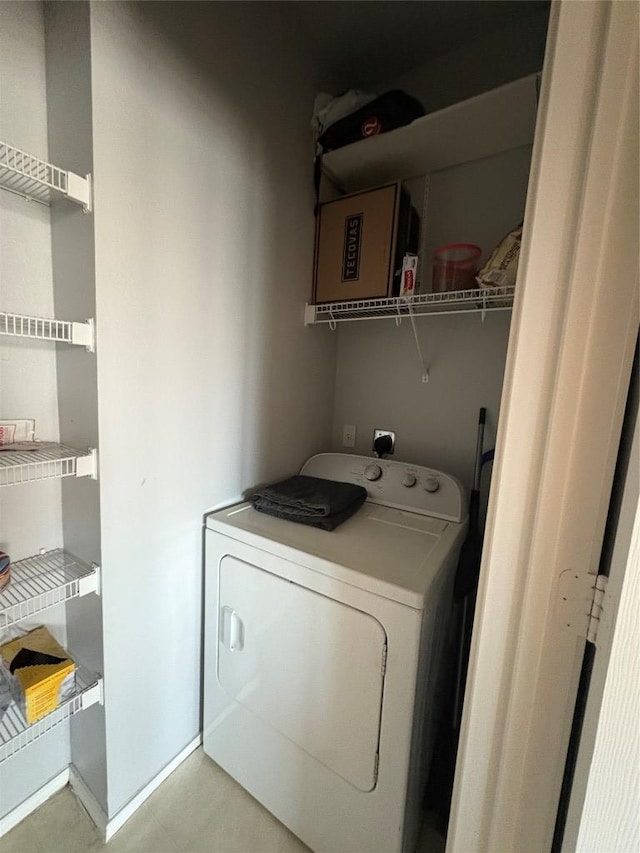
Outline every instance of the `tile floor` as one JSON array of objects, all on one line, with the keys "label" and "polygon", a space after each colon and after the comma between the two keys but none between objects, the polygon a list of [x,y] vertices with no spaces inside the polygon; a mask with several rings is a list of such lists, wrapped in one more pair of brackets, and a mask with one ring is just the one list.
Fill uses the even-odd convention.
[{"label": "tile floor", "polygon": [[[106,846],[101,840],[93,824],[68,787],[62,790],[0,840],[0,853],[96,853],[103,850],[114,853],[309,853],[309,849],[292,834],[211,760],[199,748],[163,783]],[[417,853],[444,853],[444,840],[426,821]]]}]

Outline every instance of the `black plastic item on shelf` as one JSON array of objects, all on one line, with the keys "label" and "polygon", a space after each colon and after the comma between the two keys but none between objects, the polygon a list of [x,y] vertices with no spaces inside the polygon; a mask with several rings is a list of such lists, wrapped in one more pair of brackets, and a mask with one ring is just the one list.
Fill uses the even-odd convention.
[{"label": "black plastic item on shelf", "polygon": [[334,150],[364,138],[390,131],[407,124],[424,115],[424,108],[419,101],[401,90],[392,90],[380,96],[354,112],[329,126],[320,137],[318,141],[324,152]]},{"label": "black plastic item on shelf", "polygon": [[317,203],[319,199],[322,154],[340,148],[357,141],[396,129],[410,123],[426,113],[420,101],[401,90],[391,90],[329,126],[318,139],[318,149],[322,153],[315,157],[314,170],[314,180]]},{"label": "black plastic item on shelf", "polygon": [[9,584],[11,577],[11,563],[9,555],[2,551],[0,551],[0,592]]}]

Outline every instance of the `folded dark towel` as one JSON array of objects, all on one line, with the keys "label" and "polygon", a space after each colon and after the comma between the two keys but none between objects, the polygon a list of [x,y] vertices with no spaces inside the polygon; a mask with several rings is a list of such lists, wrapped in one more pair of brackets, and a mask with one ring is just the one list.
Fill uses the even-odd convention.
[{"label": "folded dark towel", "polygon": [[302,475],[297,475],[261,488],[254,495],[252,500],[257,497],[301,513],[313,516],[326,516],[335,514],[366,498],[366,490],[358,485]]},{"label": "folded dark towel", "polygon": [[326,516],[317,516],[305,515],[262,499],[252,500],[253,507],[258,511],[275,517],[329,531],[333,530],[357,512],[364,501],[364,497],[356,503],[338,513]]},{"label": "folded dark towel", "polygon": [[328,530],[332,530],[356,512],[366,499],[366,490],[361,486],[302,475],[298,475],[265,487],[257,491],[250,499],[253,506],[256,510],[278,517]]}]

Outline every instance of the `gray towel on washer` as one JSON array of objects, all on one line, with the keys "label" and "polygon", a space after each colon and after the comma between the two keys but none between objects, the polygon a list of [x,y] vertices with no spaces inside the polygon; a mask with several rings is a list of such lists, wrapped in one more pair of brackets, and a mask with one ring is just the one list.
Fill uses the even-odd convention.
[{"label": "gray towel on washer", "polygon": [[300,475],[267,486],[257,491],[250,499],[252,506],[258,511],[288,520],[309,525],[327,530],[332,530],[353,515],[366,500],[366,490],[362,487],[353,484]]}]

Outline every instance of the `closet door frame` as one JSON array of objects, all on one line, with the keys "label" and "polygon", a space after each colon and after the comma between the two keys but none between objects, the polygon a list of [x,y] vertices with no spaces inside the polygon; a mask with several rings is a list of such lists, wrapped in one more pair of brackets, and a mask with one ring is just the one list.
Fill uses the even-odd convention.
[{"label": "closet door frame", "polygon": [[566,2],[552,4],[517,291],[507,361],[466,695],[447,846],[448,853],[550,851],[585,641],[567,629],[558,607],[560,574],[567,571],[597,573],[638,326],[638,7],[636,3]]}]

